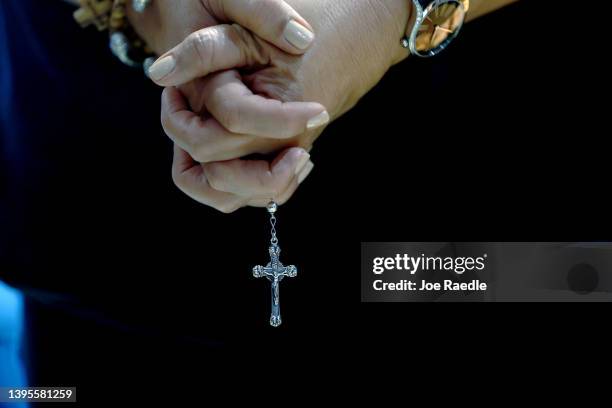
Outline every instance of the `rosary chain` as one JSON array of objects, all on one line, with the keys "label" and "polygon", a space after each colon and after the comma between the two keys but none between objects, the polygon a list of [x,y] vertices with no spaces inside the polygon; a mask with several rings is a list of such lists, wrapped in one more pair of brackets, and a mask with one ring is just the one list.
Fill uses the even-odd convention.
[{"label": "rosary chain", "polygon": [[273,245],[277,245],[278,243],[278,239],[276,235],[276,224],[277,220],[274,214],[271,214],[270,218],[271,230],[271,242]]}]

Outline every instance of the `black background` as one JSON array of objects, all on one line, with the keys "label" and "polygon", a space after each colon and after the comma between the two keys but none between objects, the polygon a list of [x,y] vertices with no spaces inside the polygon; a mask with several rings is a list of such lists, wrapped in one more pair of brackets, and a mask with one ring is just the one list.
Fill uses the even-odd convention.
[{"label": "black background", "polygon": [[[602,346],[604,330],[594,306],[524,305],[360,304],[359,254],[361,241],[587,241],[612,239],[609,202],[608,75],[604,32],[575,30],[570,3],[527,0],[467,25],[457,42],[438,58],[427,60],[412,58],[396,66],[354,110],[330,126],[312,151],[315,170],[289,203],[279,211],[279,234],[285,262],[299,265],[300,277],[283,283],[281,293],[284,323],[281,329],[268,328],[269,286],[251,277],[251,266],[266,261],[267,213],[249,208],[228,217],[196,204],[175,190],[170,179],[170,147],[158,126],[158,90],[145,83],[115,90],[112,84],[144,82],[110,60],[97,68],[104,73],[75,94],[63,111],[77,114],[80,129],[67,131],[57,116],[44,124],[49,137],[35,153],[46,158],[34,177],[36,188],[20,191],[24,224],[15,223],[13,233],[25,235],[11,242],[29,264],[5,272],[7,280],[35,295],[28,301],[31,383],[38,385],[77,385],[82,400],[112,397],[102,393],[105,385],[144,382],[228,380],[278,364],[300,370],[315,367],[318,380],[332,376],[334,367],[365,377],[366,364],[391,360],[404,367],[425,363],[440,368],[449,353],[469,353],[477,342],[508,341],[494,355],[498,362],[525,356],[514,347],[521,346],[553,364],[569,352],[562,339],[579,329],[582,335],[598,335],[588,350]],[[83,80],[94,57],[72,56],[67,52],[57,64]],[[96,104],[84,104],[92,91],[118,103],[104,105],[104,116]],[[70,28],[63,28],[46,40],[59,47]],[[273,378],[291,381],[292,371],[278,369]],[[61,84],[43,82],[49,94],[61,92]],[[44,123],[46,109],[35,108]],[[265,359],[251,366],[253,355]],[[146,103],[134,95],[147,95]]]}]

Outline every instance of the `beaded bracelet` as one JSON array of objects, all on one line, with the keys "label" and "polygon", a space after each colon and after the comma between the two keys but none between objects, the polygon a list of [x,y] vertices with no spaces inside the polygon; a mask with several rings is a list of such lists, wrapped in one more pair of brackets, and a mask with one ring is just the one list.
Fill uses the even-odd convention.
[{"label": "beaded bracelet", "polygon": [[[80,7],[74,14],[75,19],[83,28],[94,24],[99,31],[109,31],[110,39],[110,49],[117,58],[126,65],[133,67],[143,67],[147,73],[149,67],[156,59],[153,52],[149,49],[144,41],[138,36],[128,20],[126,10],[128,0],[79,0]],[[151,4],[153,0],[132,0],[132,5],[135,11],[142,13]]]}]

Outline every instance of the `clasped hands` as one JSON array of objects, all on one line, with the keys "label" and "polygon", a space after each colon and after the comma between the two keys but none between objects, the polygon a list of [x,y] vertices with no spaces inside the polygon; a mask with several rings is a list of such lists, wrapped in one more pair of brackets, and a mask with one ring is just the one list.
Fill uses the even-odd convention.
[{"label": "clasped hands", "polygon": [[[405,0],[340,2],[333,0],[157,0],[154,7],[142,16],[129,16],[137,31],[160,56],[149,72],[150,79],[165,88],[162,95],[162,126],[175,145],[172,175],[175,184],[193,199],[227,213],[245,206],[264,206],[272,199],[281,204],[288,200],[314,167],[308,151],[328,123],[350,109],[384,74],[391,65],[406,56],[393,39],[401,36],[408,9],[401,13]],[[254,154],[268,155],[269,160],[247,158]]]}]

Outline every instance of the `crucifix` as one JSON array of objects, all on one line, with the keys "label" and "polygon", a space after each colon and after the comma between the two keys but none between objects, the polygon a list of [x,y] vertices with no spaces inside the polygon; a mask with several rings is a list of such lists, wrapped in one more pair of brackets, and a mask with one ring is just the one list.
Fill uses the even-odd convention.
[{"label": "crucifix", "polygon": [[275,213],[277,209],[277,204],[272,202],[266,207],[270,214],[271,230],[272,233],[271,244],[269,248],[270,262],[265,266],[258,265],[253,268],[253,275],[255,278],[266,277],[271,283],[272,306],[271,310],[270,325],[277,328],[282,322],[280,313],[279,292],[279,283],[286,277],[295,277],[297,274],[297,268],[293,265],[285,266],[280,262],[279,258],[281,250],[278,244],[278,240],[276,236],[276,220]]}]

